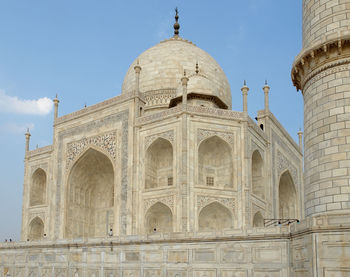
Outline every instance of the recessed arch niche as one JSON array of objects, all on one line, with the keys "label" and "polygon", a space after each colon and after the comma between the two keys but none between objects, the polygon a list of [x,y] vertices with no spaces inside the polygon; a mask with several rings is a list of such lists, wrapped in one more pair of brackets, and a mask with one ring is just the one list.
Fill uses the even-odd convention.
[{"label": "recessed arch niche", "polygon": [[203,141],[200,145],[198,151],[198,179],[200,186],[208,186],[226,188],[233,188],[233,177],[232,170],[233,166],[232,157],[232,153],[231,148],[226,141],[216,136],[213,136]]},{"label": "recessed arch niche", "polygon": [[45,204],[46,200],[46,191],[47,177],[46,173],[43,169],[39,168],[33,173],[31,180],[30,193],[30,198],[29,205],[32,206],[42,205]]},{"label": "recessed arch niche", "polygon": [[108,229],[113,228],[114,218],[114,171],[113,166],[109,158],[100,151],[90,148],[78,159],[71,169],[68,179],[66,205],[66,219],[65,234],[67,238],[96,237],[103,237],[108,235]]},{"label": "recessed arch niche", "polygon": [[251,167],[252,173],[252,193],[263,199],[265,199],[265,187],[263,175],[263,164],[264,166],[263,160],[258,150],[255,150],[252,155],[252,169]]},{"label": "recessed arch niche", "polygon": [[264,219],[260,211],[259,211],[255,213],[253,219],[253,227],[264,227]]},{"label": "recessed arch niche", "polygon": [[145,167],[145,188],[147,189],[170,186],[173,185],[173,149],[172,145],[168,140],[161,138],[157,138],[148,148],[146,152]]},{"label": "recessed arch niche", "polygon": [[289,171],[285,171],[281,176],[280,178],[279,185],[279,217],[285,219],[293,219],[297,218],[297,200],[295,186],[291,175]]},{"label": "recessed arch niche", "polygon": [[29,226],[29,230],[28,239],[31,241],[35,240],[39,240],[43,239],[44,235],[44,224],[41,218],[37,217],[36,217],[30,222]]},{"label": "recessed arch niche", "polygon": [[164,204],[159,202],[158,202],[149,208],[145,216],[145,229],[146,233],[150,234],[155,233],[166,233],[173,232],[173,216],[170,208]]},{"label": "recessed arch niche", "polygon": [[221,204],[217,202],[212,202],[214,203],[209,204],[202,209],[199,214],[198,221],[198,231],[221,231],[225,229],[233,229],[233,218],[232,214],[228,208]]}]

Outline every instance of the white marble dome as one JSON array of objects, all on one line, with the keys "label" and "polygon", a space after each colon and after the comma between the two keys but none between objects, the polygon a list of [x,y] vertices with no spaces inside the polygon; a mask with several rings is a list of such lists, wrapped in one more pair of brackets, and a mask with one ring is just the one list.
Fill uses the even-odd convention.
[{"label": "white marble dome", "polygon": [[[181,79],[185,70],[188,78],[196,74],[196,63],[198,62],[200,74],[206,77],[205,84],[196,84],[207,92],[205,94],[211,94],[220,98],[231,110],[231,95],[230,86],[224,72],[217,62],[206,52],[190,42],[179,37],[174,37],[170,39],[163,41],[147,50],[137,57],[134,62],[130,65],[123,82],[122,89],[122,93],[126,93],[135,89],[135,74],[134,67],[138,62],[142,69],[140,75],[140,91],[144,93],[146,98],[152,95],[164,93],[163,99],[167,98],[165,95],[173,91],[175,98],[177,89],[181,83]],[[206,84],[210,84],[210,88],[203,89]]]}]

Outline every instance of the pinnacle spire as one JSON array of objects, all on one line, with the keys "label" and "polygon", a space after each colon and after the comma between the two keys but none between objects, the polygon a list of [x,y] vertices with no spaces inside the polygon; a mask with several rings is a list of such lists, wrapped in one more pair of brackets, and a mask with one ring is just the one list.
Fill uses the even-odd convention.
[{"label": "pinnacle spire", "polygon": [[178,13],[178,9],[176,6],[175,11],[175,23],[173,27],[174,27],[174,37],[180,36],[179,35],[180,24],[178,22],[179,17]]}]

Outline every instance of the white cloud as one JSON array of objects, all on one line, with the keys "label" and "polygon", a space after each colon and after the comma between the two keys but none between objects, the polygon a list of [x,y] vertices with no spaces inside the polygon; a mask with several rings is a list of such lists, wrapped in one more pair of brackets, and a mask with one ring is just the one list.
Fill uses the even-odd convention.
[{"label": "white cloud", "polygon": [[24,134],[26,131],[28,127],[31,132],[34,128],[34,124],[32,123],[21,124],[15,123],[6,123],[2,125],[0,125],[0,131],[4,133],[19,134]]},{"label": "white cloud", "polygon": [[45,115],[51,112],[53,105],[52,100],[46,97],[33,100],[25,100],[27,99],[22,100],[15,96],[11,96],[7,95],[4,91],[0,90],[0,112],[14,113],[21,114],[44,115]]}]

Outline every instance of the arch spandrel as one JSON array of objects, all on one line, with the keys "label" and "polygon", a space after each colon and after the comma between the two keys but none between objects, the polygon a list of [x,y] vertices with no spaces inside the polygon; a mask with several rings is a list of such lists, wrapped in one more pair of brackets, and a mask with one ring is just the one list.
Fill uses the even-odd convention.
[{"label": "arch spandrel", "polygon": [[147,136],[145,139],[145,148],[146,152],[147,150],[157,139],[161,138],[167,140],[174,148],[173,142],[174,144],[174,131],[172,130],[170,130],[165,132],[154,134],[155,135]]},{"label": "arch spandrel", "polygon": [[201,143],[210,138],[215,136],[221,139],[227,143],[232,149],[235,144],[235,137],[233,133],[228,132],[224,132],[206,129],[201,129],[200,127],[197,131],[197,142],[198,148],[200,147]]},{"label": "arch spandrel", "polygon": [[84,155],[85,152],[91,148],[101,152],[107,156],[112,161],[113,165],[118,158],[117,147],[117,131],[112,131],[103,134],[89,137],[80,139],[80,140],[72,142],[67,144],[66,151],[67,160],[66,161],[66,171],[69,172],[74,164]]}]

